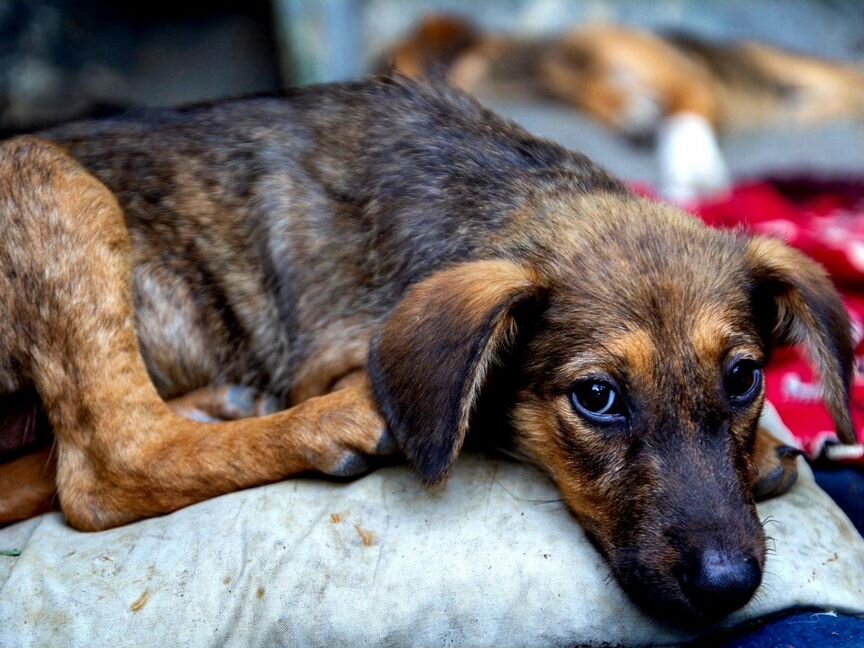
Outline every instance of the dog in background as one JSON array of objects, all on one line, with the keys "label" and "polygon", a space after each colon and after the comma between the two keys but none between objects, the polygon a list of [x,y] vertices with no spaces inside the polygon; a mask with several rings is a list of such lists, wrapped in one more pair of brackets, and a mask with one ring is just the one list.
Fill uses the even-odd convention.
[{"label": "dog in background", "polygon": [[864,72],[857,68],[753,42],[719,44],[683,34],[662,34],[612,25],[587,25],[568,31],[559,37],[538,39],[485,35],[462,18],[430,15],[415,30],[385,54],[384,59],[398,71],[415,78],[442,75],[462,89],[476,94],[513,83],[573,105],[616,131],[636,140],[656,140],[664,195],[681,202],[728,189],[729,175],[716,138],[719,133],[776,124],[811,124],[834,119],[864,119]]},{"label": "dog in background", "polygon": [[456,90],[389,77],[74,124],[0,144],[0,305],[0,393],[4,394],[0,438],[17,454],[0,467],[0,514],[6,523],[45,510],[55,490],[68,523],[82,530],[104,529],[176,510],[207,498],[311,471],[346,477],[368,471],[377,457],[402,452],[426,484],[442,483],[468,436],[534,462],[549,474],[632,598],[656,615],[680,622],[709,623],[746,604],[760,584],[767,548],[753,500],[785,492],[795,478],[795,454],[757,426],[765,395],[761,369],[776,346],[804,343],[822,375],[825,398],[843,441],[855,441],[847,405],[853,360],[849,323],[841,301],[820,266],[778,241],[711,229],[672,206],[642,200],[583,156],[523,131]]}]

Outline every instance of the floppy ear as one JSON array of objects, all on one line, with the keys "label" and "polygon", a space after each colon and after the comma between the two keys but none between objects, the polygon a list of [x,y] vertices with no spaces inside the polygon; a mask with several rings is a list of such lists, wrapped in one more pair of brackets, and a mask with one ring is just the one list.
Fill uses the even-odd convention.
[{"label": "floppy ear", "polygon": [[519,306],[539,299],[545,292],[534,275],[524,267],[502,259],[462,264],[435,274],[414,286],[397,306],[370,349],[369,371],[375,395],[385,419],[409,460],[428,485],[442,481],[464,442],[473,408],[480,394],[487,371],[516,332],[515,313]]},{"label": "floppy ear", "polygon": [[781,345],[803,344],[821,379],[825,403],[835,423],[838,436],[844,443],[856,443],[857,439],[852,425],[849,403],[854,358],[850,324],[847,313],[836,290],[821,267],[803,254],[774,239],[757,237],[750,241],[748,251],[750,267],[755,283],[753,299],[754,309],[766,332],[775,344]]}]

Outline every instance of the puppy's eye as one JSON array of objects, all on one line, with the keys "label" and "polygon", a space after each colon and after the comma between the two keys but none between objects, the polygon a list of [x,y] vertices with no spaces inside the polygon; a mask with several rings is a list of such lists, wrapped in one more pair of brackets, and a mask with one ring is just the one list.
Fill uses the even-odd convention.
[{"label": "puppy's eye", "polygon": [[578,412],[593,422],[604,423],[618,422],[624,419],[626,412],[621,396],[613,385],[606,381],[598,379],[587,379],[576,384],[571,393],[571,400],[574,407]]},{"label": "puppy's eye", "polygon": [[760,366],[756,361],[748,359],[742,359],[735,362],[727,371],[724,382],[727,393],[732,400],[738,402],[745,402],[755,397],[759,392],[762,380],[762,371]]}]

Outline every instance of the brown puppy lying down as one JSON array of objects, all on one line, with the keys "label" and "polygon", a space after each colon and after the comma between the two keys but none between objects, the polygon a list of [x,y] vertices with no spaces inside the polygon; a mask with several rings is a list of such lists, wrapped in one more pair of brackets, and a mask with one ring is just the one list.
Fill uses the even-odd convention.
[{"label": "brown puppy lying down", "polygon": [[[853,440],[847,404],[852,361],[849,324],[837,294],[818,265],[777,241],[712,230],[673,207],[641,200],[584,157],[524,132],[455,90],[425,87],[403,78],[379,79],[64,126],[35,138],[12,139],[0,147],[2,191],[0,389],[12,399],[32,398],[34,421],[44,414],[55,438],[56,478],[29,454],[0,468],[4,522],[39,511],[54,483],[69,524],[92,531],[166,513],[216,495],[310,471],[347,476],[369,469],[370,457],[395,451],[388,429],[421,478],[431,485],[443,481],[468,434],[530,460],[548,471],[628,592],[652,612],[675,620],[710,621],[744,605],[760,584],[766,543],[753,498],[783,492],[795,477],[794,457],[756,425],[764,398],[761,368],[775,346],[804,342],[823,376],[826,400],[844,440]],[[266,408],[233,384],[268,394],[286,411],[252,419]],[[228,422],[211,425],[176,415],[189,410]],[[5,430],[20,430],[20,410],[10,410]]]},{"label": "brown puppy lying down", "polygon": [[442,74],[462,90],[483,94],[513,83],[538,94],[552,96],[575,107],[622,134],[635,139],[656,139],[664,194],[683,201],[728,188],[730,179],[717,142],[717,133],[782,124],[810,124],[840,119],[864,119],[864,72],[850,65],[786,51],[759,42],[719,43],[684,34],[661,34],[629,27],[601,24],[582,25],[557,36],[540,39],[482,33],[463,18],[431,14],[382,58],[397,71],[416,78]]}]

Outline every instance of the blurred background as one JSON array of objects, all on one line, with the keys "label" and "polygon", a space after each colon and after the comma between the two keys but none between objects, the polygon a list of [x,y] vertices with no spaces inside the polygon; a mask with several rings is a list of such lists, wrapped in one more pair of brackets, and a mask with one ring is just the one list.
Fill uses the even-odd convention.
[{"label": "blurred background", "polygon": [[[171,2],[167,0],[0,0],[0,130],[7,135],[86,115],[104,115],[127,107],[167,105],[274,90],[290,85],[357,78],[378,66],[397,41],[406,37],[425,15],[446,14],[466,19],[478,33],[547,39],[588,23],[604,22],[662,30],[672,29],[723,42],[752,38],[798,52],[845,62],[864,61],[864,5],[858,0],[479,0],[474,2],[411,0],[190,0]],[[790,131],[785,125],[766,125],[759,133],[727,133],[720,144],[734,178],[745,178],[777,171],[814,169],[829,172],[864,170],[864,127],[836,120]],[[627,179],[656,184],[660,170],[651,148],[637,147],[572,108],[538,94],[486,91],[477,93],[487,103],[531,129],[584,152]]]}]

